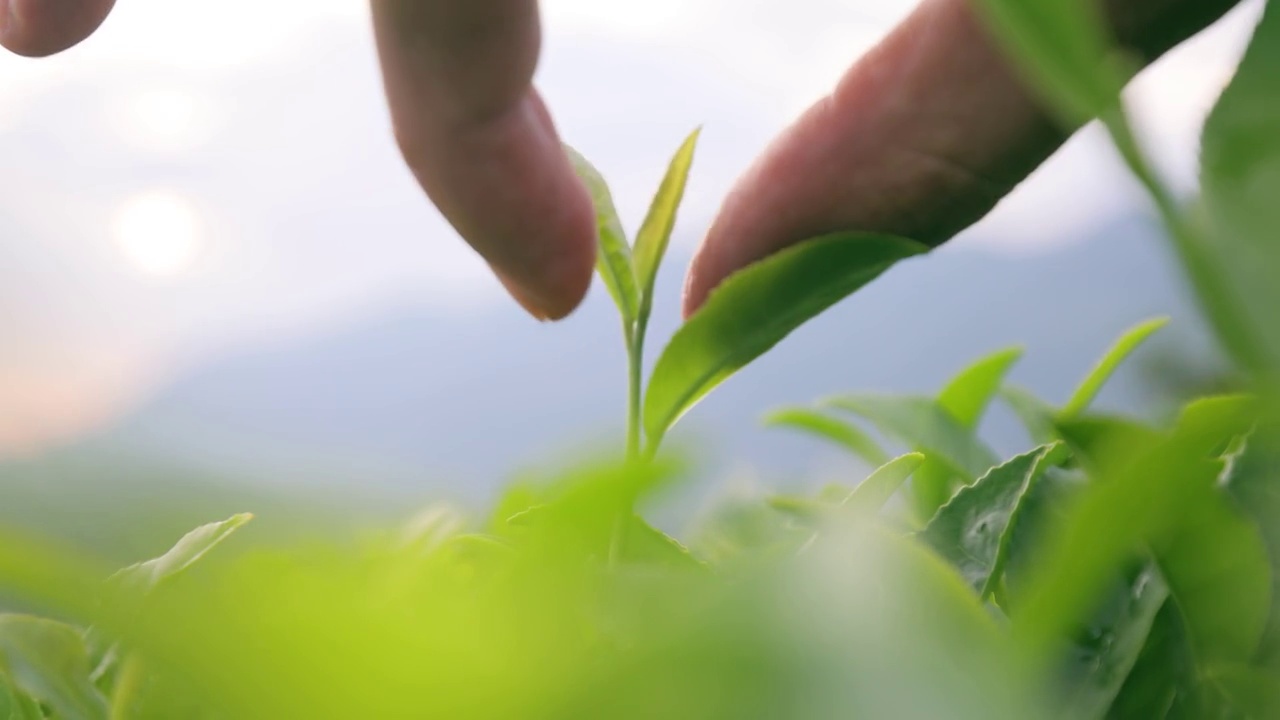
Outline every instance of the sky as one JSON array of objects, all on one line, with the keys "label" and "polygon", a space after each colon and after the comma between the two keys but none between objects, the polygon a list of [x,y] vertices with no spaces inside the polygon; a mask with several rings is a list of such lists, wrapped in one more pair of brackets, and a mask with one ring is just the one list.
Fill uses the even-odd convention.
[{"label": "sky", "polygon": [[[222,0],[217,3],[121,0],[118,9],[94,38],[59,57],[37,61],[0,56],[0,334],[0,453],[56,442],[115,418],[182,369],[245,345],[312,333],[403,302],[427,303],[439,312],[477,317],[516,311],[480,262],[422,197],[396,154],[381,96],[365,4],[354,0]],[[565,138],[592,159],[611,181],[625,224],[634,229],[673,149],[694,125],[706,126],[673,254],[686,259],[731,183],[775,133],[819,97],[914,4],[903,0],[648,0],[642,3],[548,0],[543,3],[545,51],[536,79]],[[1079,222],[1142,202],[1099,133],[1087,129],[964,238],[976,252],[1040,253],[1070,240]],[[1133,112],[1162,170],[1182,189],[1194,188],[1197,131],[1205,113],[1230,75],[1260,6],[1255,0],[1145,73],[1129,89]]]}]

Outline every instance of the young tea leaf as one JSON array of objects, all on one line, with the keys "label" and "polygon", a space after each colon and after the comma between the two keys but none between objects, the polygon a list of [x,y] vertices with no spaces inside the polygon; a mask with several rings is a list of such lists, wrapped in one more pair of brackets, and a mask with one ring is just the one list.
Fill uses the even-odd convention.
[{"label": "young tea leaf", "polygon": [[252,514],[243,513],[220,522],[207,524],[192,531],[182,538],[163,556],[122,569],[112,577],[113,581],[145,592],[152,589],[163,580],[189,568],[234,532],[252,520]]},{"label": "young tea leaf", "polygon": [[1000,391],[1001,397],[1022,423],[1032,440],[1038,444],[1048,444],[1057,439],[1054,423],[1056,411],[1050,404],[1042,400],[1026,389],[1018,386],[1006,386]]},{"label": "young tea leaf", "polygon": [[640,313],[641,323],[645,320],[652,305],[654,284],[675,224],[677,212],[683,198],[700,133],[698,128],[685,140],[673,159],[646,216],[636,236],[634,248],[634,266],[640,293]]},{"label": "young tea leaf", "polygon": [[945,464],[948,470],[962,477],[968,483],[998,463],[995,454],[981,443],[973,432],[962,425],[931,398],[921,397],[877,395],[847,395],[830,399],[824,402],[833,407],[857,414],[869,421],[886,434]]},{"label": "young tea leaf", "polygon": [[973,428],[977,426],[990,402],[1001,387],[1008,372],[1023,357],[1024,351],[1020,346],[996,352],[977,361],[955,376],[939,394],[937,403],[965,427]]},{"label": "young tea leaf", "polygon": [[886,463],[858,485],[842,504],[847,510],[858,515],[872,515],[884,507],[906,480],[926,462],[926,456],[920,453],[909,453]]},{"label": "young tea leaf", "polygon": [[926,246],[899,238],[858,233],[839,233],[812,240],[774,255],[731,276],[709,297],[705,305],[677,332],[655,365],[644,402],[644,423],[651,447],[656,447],[670,427],[711,390],[789,335],[792,331],[868,283],[900,261],[926,251]]},{"label": "young tea leaf", "polygon": [[771,413],[764,418],[764,424],[768,426],[791,428],[832,442],[850,451],[856,456],[865,460],[874,466],[879,466],[889,461],[889,456],[881,447],[864,432],[851,424],[815,410],[798,408],[785,408]]},{"label": "young tea leaf", "polygon": [[1120,365],[1141,345],[1152,335],[1169,323],[1167,318],[1156,318],[1144,322],[1130,329],[1107,351],[1094,368],[1081,383],[1059,413],[1062,418],[1076,417],[1085,411]]},{"label": "young tea leaf", "polygon": [[19,691],[49,706],[59,720],[106,720],[108,706],[90,680],[89,660],[82,635],[76,628],[49,620],[20,615],[2,615],[0,619],[0,668]]},{"label": "young tea leaf", "polygon": [[[1022,348],[1009,348],[984,357],[963,370],[944,387],[937,399],[938,405],[962,426],[975,432],[983,414],[1010,369],[1023,355]],[[956,476],[943,462],[931,458],[916,472],[912,482],[917,518],[926,523],[953,494]]]},{"label": "young tea leaf", "polygon": [[587,187],[596,211],[598,242],[597,271],[619,310],[625,325],[629,328],[636,321],[639,312],[640,298],[630,247],[614,204],[610,190],[601,173],[577,151],[566,145],[565,149],[577,174]]},{"label": "young tea leaf", "polygon": [[951,501],[944,505],[921,534],[925,542],[956,567],[974,589],[984,597],[990,593],[1007,556],[1008,540],[1022,500],[1062,446],[1052,445],[1038,448],[992,469],[973,484],[961,489]]}]

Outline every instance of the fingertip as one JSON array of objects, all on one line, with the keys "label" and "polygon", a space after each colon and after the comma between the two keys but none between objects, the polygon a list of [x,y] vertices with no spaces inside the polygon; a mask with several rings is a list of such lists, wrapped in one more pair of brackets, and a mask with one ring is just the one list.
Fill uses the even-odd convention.
[{"label": "fingertip", "polygon": [[771,238],[770,219],[782,214],[770,210],[774,206],[772,194],[761,190],[769,188],[768,184],[761,186],[756,179],[760,174],[761,167],[770,154],[766,152],[736,183],[723,202],[716,217],[697,249],[686,273],[682,299],[682,317],[687,320],[700,310],[712,292],[730,275],[750,263],[768,254]]},{"label": "fingertip", "polygon": [[725,268],[723,255],[718,252],[718,245],[715,240],[714,228],[704,240],[695,254],[686,274],[682,295],[682,318],[687,321],[704,305],[708,296],[727,276],[730,271]]},{"label": "fingertip", "polygon": [[62,52],[80,43],[98,29],[112,10],[115,0],[0,0],[0,44],[13,53],[27,57],[44,57]]},{"label": "fingertip", "polygon": [[594,208],[586,191],[568,169],[569,185],[560,194],[560,204],[557,212],[543,223],[528,229],[530,234],[525,240],[530,248],[543,248],[539,253],[501,254],[493,264],[494,272],[513,299],[533,317],[540,321],[559,321],[568,317],[579,308],[588,294],[595,272],[597,233]]}]

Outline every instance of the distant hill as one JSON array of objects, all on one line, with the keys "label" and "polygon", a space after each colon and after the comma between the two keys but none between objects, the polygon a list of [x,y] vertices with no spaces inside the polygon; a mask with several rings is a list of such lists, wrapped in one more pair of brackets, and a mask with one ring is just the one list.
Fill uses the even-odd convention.
[{"label": "distant hill", "polygon": [[[46,460],[73,455],[81,460],[67,467],[62,482],[103,487],[90,477],[114,458],[200,478],[237,478],[237,487],[290,493],[305,487],[343,488],[376,503],[406,494],[477,499],[492,491],[519,468],[556,459],[563,451],[618,437],[623,413],[623,361],[618,326],[605,294],[597,287],[588,303],[565,324],[539,325],[506,308],[476,318],[403,307],[304,341],[251,348],[192,370],[114,428]],[[758,428],[758,417],[769,408],[845,390],[931,391],[969,360],[1000,347],[1022,343],[1028,351],[1012,378],[1053,400],[1061,400],[1107,344],[1131,323],[1161,313],[1176,318],[1157,344],[1205,352],[1206,341],[1162,241],[1145,216],[1111,218],[1088,236],[1043,252],[1015,255],[993,253],[963,239],[927,257],[902,265],[795,334],[764,359],[724,385],[686,418],[677,438],[700,441],[709,474],[749,468],[782,483],[842,467],[838,455],[807,439]],[[662,277],[652,353],[675,327],[681,271],[688,258],[676,256]],[[1133,366],[1119,376],[1102,400],[1112,408],[1138,409],[1150,400]],[[995,411],[986,427],[998,448],[1016,450],[1025,440],[1006,412]],[[10,477],[29,476],[38,464],[0,469]]]}]

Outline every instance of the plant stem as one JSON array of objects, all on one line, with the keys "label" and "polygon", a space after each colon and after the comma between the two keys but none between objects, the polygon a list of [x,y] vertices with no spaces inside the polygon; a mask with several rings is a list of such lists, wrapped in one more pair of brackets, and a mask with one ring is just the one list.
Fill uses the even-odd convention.
[{"label": "plant stem", "polygon": [[[642,320],[624,329],[628,359],[628,396],[626,442],[626,461],[631,464],[640,458],[641,442],[641,414],[643,355],[646,323]],[[615,517],[609,546],[608,563],[611,567],[617,564],[626,540],[627,526],[631,511],[630,502],[626,502]]]},{"label": "plant stem", "polygon": [[628,461],[633,461],[639,458],[641,437],[641,419],[643,356],[645,336],[645,322],[639,322],[628,334],[627,348],[628,352],[629,378],[627,436],[626,456]]},{"label": "plant stem", "polygon": [[1122,105],[1118,105],[1100,118],[1123,159],[1154,201],[1171,235],[1185,271],[1221,343],[1246,369],[1257,375],[1265,366],[1264,352],[1241,325],[1246,316],[1237,305],[1228,285],[1204,243],[1205,238],[1200,228],[1191,222],[1170,191],[1162,182],[1142,150]]},{"label": "plant stem", "polygon": [[138,655],[130,654],[123,661],[110,709],[110,719],[117,720],[128,717],[132,712],[136,697],[142,688],[142,684],[144,680],[144,669]]}]

